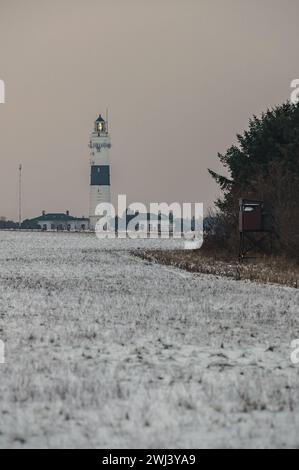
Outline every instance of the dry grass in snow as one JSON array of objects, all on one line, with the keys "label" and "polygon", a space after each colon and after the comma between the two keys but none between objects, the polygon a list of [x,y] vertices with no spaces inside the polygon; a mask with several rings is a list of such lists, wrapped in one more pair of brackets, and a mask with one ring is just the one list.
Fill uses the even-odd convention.
[{"label": "dry grass in snow", "polygon": [[299,290],[285,287],[261,285],[214,276],[190,273],[174,268],[151,263],[132,256],[127,252],[103,250],[94,235],[0,232],[0,338],[6,343],[6,364],[0,364],[0,447],[55,447],[132,448],[295,447],[299,447],[299,367],[290,362],[290,341],[299,337]]}]

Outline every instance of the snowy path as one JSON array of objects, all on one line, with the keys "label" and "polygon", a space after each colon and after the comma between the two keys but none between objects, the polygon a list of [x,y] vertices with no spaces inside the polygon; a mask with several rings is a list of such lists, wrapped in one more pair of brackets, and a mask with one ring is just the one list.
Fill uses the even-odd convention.
[{"label": "snowy path", "polygon": [[149,264],[125,252],[100,250],[98,241],[93,235],[0,232],[0,338],[6,343],[6,364],[0,366],[0,447],[180,447],[252,447],[299,446],[299,366],[292,365],[290,359],[290,342],[299,337],[299,292],[294,289],[258,285],[203,275],[194,275],[164,266]]}]

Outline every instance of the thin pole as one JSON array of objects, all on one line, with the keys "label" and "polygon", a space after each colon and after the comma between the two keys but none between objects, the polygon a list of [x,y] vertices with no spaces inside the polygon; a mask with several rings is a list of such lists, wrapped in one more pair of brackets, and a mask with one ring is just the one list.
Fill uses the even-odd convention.
[{"label": "thin pole", "polygon": [[20,164],[19,167],[19,229],[21,229],[22,211],[22,164]]}]

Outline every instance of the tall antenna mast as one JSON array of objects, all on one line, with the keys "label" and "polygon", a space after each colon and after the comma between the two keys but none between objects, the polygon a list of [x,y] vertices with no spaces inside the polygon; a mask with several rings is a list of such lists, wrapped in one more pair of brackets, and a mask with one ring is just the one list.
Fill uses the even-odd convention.
[{"label": "tall antenna mast", "polygon": [[20,164],[19,167],[19,229],[21,228],[22,216],[22,164]]}]

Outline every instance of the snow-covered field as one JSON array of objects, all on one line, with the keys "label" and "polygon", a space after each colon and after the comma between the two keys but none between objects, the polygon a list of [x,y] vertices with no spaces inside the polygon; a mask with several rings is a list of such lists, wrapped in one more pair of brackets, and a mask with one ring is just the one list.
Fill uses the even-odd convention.
[{"label": "snow-covered field", "polygon": [[295,289],[238,282],[213,276],[192,274],[173,268],[148,263],[132,256],[126,251],[101,250],[100,243],[93,234],[28,233],[0,232],[0,339],[5,342],[6,364],[0,364],[0,447],[67,447],[130,448],[299,447],[299,367],[290,363],[291,341],[299,337],[299,292]]}]

